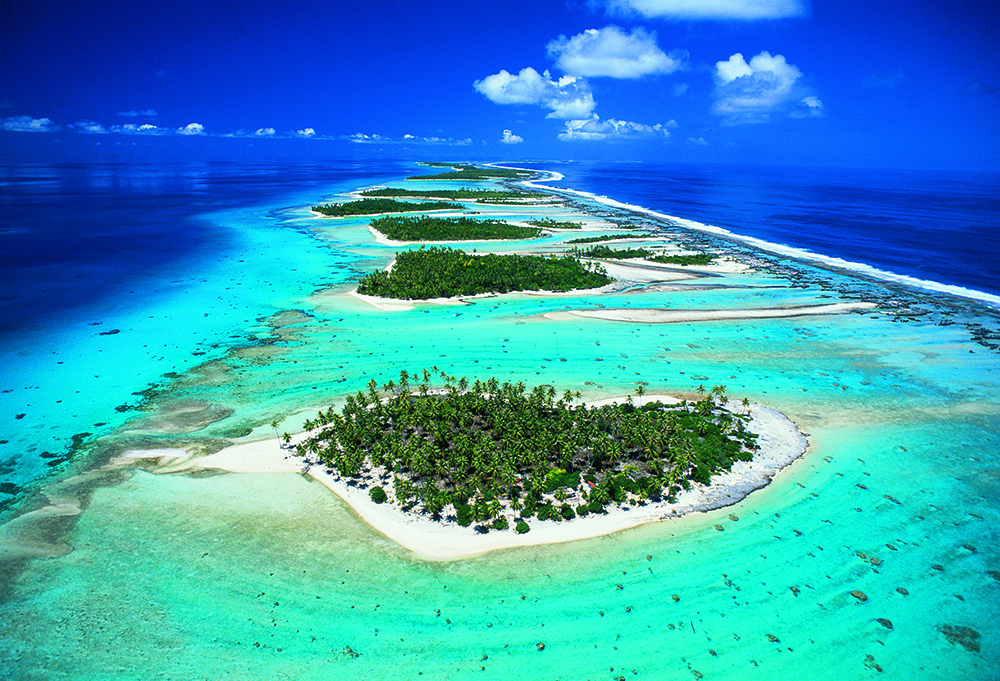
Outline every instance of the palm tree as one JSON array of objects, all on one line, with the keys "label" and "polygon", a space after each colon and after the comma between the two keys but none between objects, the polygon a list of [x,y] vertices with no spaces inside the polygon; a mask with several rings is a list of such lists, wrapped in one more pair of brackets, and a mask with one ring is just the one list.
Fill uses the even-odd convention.
[{"label": "palm tree", "polygon": [[279,441],[279,447],[280,445],[280,439],[278,435],[278,429],[280,425],[280,420],[276,418],[271,421],[270,427],[274,430],[275,436]]}]

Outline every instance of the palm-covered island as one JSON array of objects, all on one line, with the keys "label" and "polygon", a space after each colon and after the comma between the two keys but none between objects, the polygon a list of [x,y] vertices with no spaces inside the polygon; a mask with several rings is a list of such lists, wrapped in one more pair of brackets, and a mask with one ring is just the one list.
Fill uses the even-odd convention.
[{"label": "palm-covered island", "polygon": [[[655,402],[634,406],[631,401],[597,407],[573,406],[578,394],[566,390],[558,399],[555,387],[500,383],[495,378],[470,384],[466,378],[457,379],[435,370],[414,374],[401,371],[398,384],[390,380],[380,390],[376,380],[369,381],[368,390],[349,397],[339,414],[332,407],[304,426],[315,433],[296,447],[299,455],[322,463],[353,484],[370,486],[368,495],[377,503],[392,502],[405,511],[423,512],[436,520],[454,519],[461,526],[473,525],[481,532],[512,528],[519,533],[528,532],[530,519],[561,520],[605,512],[609,505],[641,505],[664,498],[669,501],[693,483],[708,483],[713,474],[729,470],[736,461],[752,459],[757,436],[745,430],[746,414],[728,411],[724,386],[717,386],[694,402],[669,405]],[[444,389],[432,390],[432,380],[443,379]]]},{"label": "palm-covered island", "polygon": [[408,202],[395,200],[387,198],[365,198],[360,200],[337,204],[326,204],[314,206],[310,209],[323,215],[336,217],[360,215],[375,215],[385,213],[422,212],[440,210],[462,210],[462,205],[440,201]]},{"label": "palm-covered island", "polygon": [[479,220],[464,217],[454,218],[445,218],[429,216],[408,217],[390,216],[370,221],[370,227],[390,239],[400,241],[461,241],[484,240],[521,239],[535,238],[541,234],[541,228],[513,225],[501,220]]},{"label": "palm-covered island", "polygon": [[472,255],[461,250],[444,247],[432,247],[398,253],[391,271],[374,271],[361,279],[357,290],[360,294],[389,298],[413,300],[520,291],[547,291],[562,292],[579,289],[592,289],[609,284],[613,281],[600,266],[585,264],[573,256],[548,257],[507,254]]}]

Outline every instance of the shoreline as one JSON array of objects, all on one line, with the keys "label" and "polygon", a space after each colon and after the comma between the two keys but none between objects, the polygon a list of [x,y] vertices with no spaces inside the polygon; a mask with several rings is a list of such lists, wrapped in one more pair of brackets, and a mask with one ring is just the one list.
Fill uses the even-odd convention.
[{"label": "shoreline", "polygon": [[[599,204],[664,220],[684,229],[700,232],[738,243],[748,245],[767,253],[807,263],[816,263],[832,269],[845,272],[854,277],[869,278],[881,284],[897,284],[933,294],[950,296],[983,305],[995,312],[1000,306],[1000,296],[962,286],[921,279],[908,275],[900,274],[863,263],[817,253],[801,248],[767,241],[753,237],[740,235],[729,230],[693,220],[674,216],[641,206],[627,203],[581,190],[552,187],[537,183],[561,181],[565,177],[558,172],[535,170],[540,173],[547,173],[549,177],[519,181],[521,185],[532,189],[565,194],[594,201]],[[530,170],[510,167],[519,170]]]},{"label": "shoreline", "polygon": [[[749,430],[758,434],[760,448],[751,461],[737,461],[730,471],[714,476],[710,485],[693,484],[690,490],[681,492],[674,503],[664,501],[637,506],[610,507],[605,515],[592,515],[567,521],[533,520],[529,533],[517,534],[511,529],[480,534],[472,527],[462,527],[453,521],[435,521],[424,515],[407,513],[390,504],[375,504],[369,497],[368,488],[351,484],[320,466],[310,464],[271,439],[233,445],[211,455],[193,458],[183,450],[132,450],[123,453],[119,460],[158,459],[157,473],[174,473],[213,469],[239,474],[266,473],[292,473],[306,475],[322,484],[339,497],[360,520],[398,545],[425,559],[439,561],[456,560],[497,550],[582,540],[611,534],[645,524],[714,510],[735,504],[770,483],[776,475],[806,453],[809,445],[799,428],[780,411],[752,403]],[[646,395],[641,401],[676,401],[675,397],[664,395]],[[592,402],[591,406],[626,400],[618,397]],[[292,441],[299,442],[309,434],[300,432]],[[730,408],[739,408],[739,403],[730,401]]]}]

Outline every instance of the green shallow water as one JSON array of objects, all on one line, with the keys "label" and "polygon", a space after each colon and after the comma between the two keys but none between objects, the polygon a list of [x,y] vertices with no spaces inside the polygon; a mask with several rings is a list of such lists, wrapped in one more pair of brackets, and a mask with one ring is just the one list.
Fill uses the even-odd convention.
[{"label": "green shallow water", "polygon": [[[988,573],[999,569],[998,356],[971,342],[964,321],[976,321],[976,311],[921,318],[910,321],[879,313],[748,321],[639,325],[580,318],[545,320],[541,313],[592,307],[740,308],[839,302],[837,289],[858,284],[826,272],[822,282],[794,288],[786,278],[762,273],[727,277],[725,283],[754,288],[543,297],[515,295],[387,313],[342,295],[346,282],[315,298],[285,296],[273,308],[288,310],[246,327],[263,342],[211,359],[151,394],[142,417],[97,444],[110,449],[198,444],[212,450],[234,440],[268,437],[274,416],[291,432],[312,412],[375,379],[381,382],[434,365],[454,375],[551,384],[595,398],[632,392],[644,380],[649,392],[688,393],[700,385],[726,384],[730,393],[782,409],[809,434],[811,451],[764,488],[733,507],[580,542],[510,550],[447,563],[421,560],[371,530],[323,487],[296,474],[187,476],[130,470],[121,481],[92,488],[84,510],[61,537],[74,550],[59,558],[26,562],[0,604],[0,668],[7,678],[332,679],[350,678],[753,679],[784,675],[822,679],[994,679],[998,665],[1000,581]],[[337,281],[386,264],[396,249],[372,243],[363,221],[323,221],[321,235],[342,267],[330,277]],[[976,630],[967,647],[944,636],[950,627]],[[296,225],[315,223],[292,212]],[[563,208],[541,213],[564,218]]]}]

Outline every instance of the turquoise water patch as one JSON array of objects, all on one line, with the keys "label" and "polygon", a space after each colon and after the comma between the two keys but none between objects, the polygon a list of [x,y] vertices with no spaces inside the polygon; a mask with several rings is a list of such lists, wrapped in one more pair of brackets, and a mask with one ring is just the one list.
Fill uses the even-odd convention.
[{"label": "turquoise water patch", "polygon": [[[216,448],[228,442],[272,437],[271,419],[292,432],[318,408],[337,403],[345,394],[432,366],[469,379],[498,378],[580,391],[589,399],[633,393],[641,381],[650,393],[693,394],[699,385],[726,384],[730,394],[781,409],[808,434],[811,450],[766,487],[732,507],[579,542],[508,550],[448,563],[420,560],[365,525],[327,489],[298,474],[165,475],[130,468],[123,482],[97,487],[61,538],[74,550],[60,558],[27,562],[0,602],[0,670],[14,678],[191,678],[345,678],[753,678],[783,674],[813,678],[984,679],[997,668],[998,511],[997,355],[972,341],[967,325],[974,313],[936,313],[904,322],[892,311],[783,319],[637,324],[543,314],[604,307],[727,309],[857,301],[838,290],[851,280],[829,273],[822,284],[765,272],[724,277],[734,288],[547,297],[513,294],[448,306],[419,303],[409,310],[385,312],[347,295],[353,276],[387,264],[395,249],[374,243],[363,220],[314,220],[298,209],[274,214],[250,208],[216,219],[241,228],[243,250],[202,270],[204,279],[149,307],[150,327],[136,308],[118,334],[82,336],[76,373],[54,374],[47,384],[78,388],[105,414],[121,400],[143,408],[107,425],[100,442],[119,448],[133,444]],[[75,428],[65,413],[47,407],[45,420],[23,424],[26,447]],[[125,388],[95,391],[82,366],[96,366]],[[208,308],[228,335],[193,324]],[[111,347],[132,364],[101,363]],[[139,397],[119,393],[151,384],[156,387]]]}]

